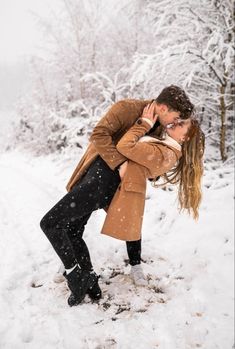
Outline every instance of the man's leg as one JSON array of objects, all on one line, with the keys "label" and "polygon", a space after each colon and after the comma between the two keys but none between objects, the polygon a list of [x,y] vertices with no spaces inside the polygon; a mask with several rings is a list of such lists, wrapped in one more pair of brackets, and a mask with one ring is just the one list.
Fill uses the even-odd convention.
[{"label": "man's leg", "polygon": [[[40,223],[41,228],[47,237],[64,265],[66,269],[70,269],[78,262],[72,242],[69,236],[70,224],[74,219],[75,215],[71,205],[75,204],[75,192],[70,192],[63,197],[58,203],[47,212],[41,220]],[[78,214],[85,215],[85,213],[80,210]]]},{"label": "man's leg", "polygon": [[86,201],[87,205],[83,203],[86,199],[86,195],[87,191],[79,187],[75,187],[72,191],[67,194],[44,216],[40,222],[40,226],[51,243],[55,251],[61,260],[66,270],[65,274],[64,274],[71,293],[68,299],[68,305],[73,306],[79,304],[84,298],[89,291],[98,285],[98,277],[93,271],[93,273],[89,270],[83,269],[80,261],[86,260],[90,261],[88,249],[80,248],[82,252],[77,258],[74,247],[69,235],[70,227],[70,223],[73,223],[76,219],[80,219],[88,215],[90,215],[97,205],[97,203],[92,201],[91,198]]},{"label": "man's leg", "polygon": [[[108,206],[112,199],[120,182],[118,171],[114,172],[108,166],[99,156],[92,164],[84,177],[74,186],[72,190],[63,197],[41,220],[40,225],[45,234],[51,243],[66,269],[73,267],[76,263],[83,264],[83,261],[90,261],[89,253],[85,243],[81,235],[77,242],[76,247],[72,242],[70,234],[70,226],[72,227],[78,223],[78,230],[83,233],[84,227],[81,226],[81,222],[86,222],[93,211]],[[78,249],[83,252],[83,255],[77,253]]]},{"label": "man's leg", "polygon": [[91,270],[93,269],[90,257],[89,251],[85,242],[82,237],[83,237],[83,233],[85,229],[85,227],[91,215],[91,213],[89,213],[81,218],[74,222],[74,224],[70,224],[69,228],[68,229],[68,235],[73,246],[74,252],[76,257],[79,262],[80,267],[87,270]]},{"label": "man's leg", "polygon": [[[120,177],[117,171],[112,171],[103,160],[98,158],[90,167],[88,171],[82,179],[75,185],[71,191],[67,194],[44,216],[40,222],[40,226],[51,243],[66,269],[65,275],[71,294],[68,300],[68,305],[73,306],[79,304],[84,298],[87,292],[93,300],[101,298],[101,291],[98,284],[98,277],[95,273],[91,272],[92,267],[88,250],[84,240],[82,238],[84,227],[92,212],[97,209],[107,207],[110,203],[116,191],[120,181]],[[74,226],[76,224],[78,237],[75,244]],[[110,171],[114,172],[116,176],[110,179],[109,175]],[[84,262],[86,266],[89,269],[84,269]]]},{"label": "man's leg", "polygon": [[[85,226],[91,214],[87,214],[89,215],[85,216],[75,224],[70,223],[67,232],[67,234],[73,246],[74,254],[75,252],[76,260],[78,256],[81,256],[80,261],[80,267],[85,270],[92,270],[92,266],[90,258],[90,255],[87,246],[84,241],[84,240],[80,238],[83,236],[83,231],[84,233]],[[53,279],[55,283],[60,283],[64,281],[65,279],[64,275],[65,269],[64,265],[62,264],[61,264]]]}]

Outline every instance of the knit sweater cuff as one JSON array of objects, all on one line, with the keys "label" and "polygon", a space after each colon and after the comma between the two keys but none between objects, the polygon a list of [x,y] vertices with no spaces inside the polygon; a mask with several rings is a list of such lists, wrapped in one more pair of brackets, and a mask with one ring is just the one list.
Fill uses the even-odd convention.
[{"label": "knit sweater cuff", "polygon": [[148,124],[149,122],[149,124],[151,127],[151,129],[154,125],[154,123],[150,120],[146,118],[142,117],[142,120],[146,121]]}]

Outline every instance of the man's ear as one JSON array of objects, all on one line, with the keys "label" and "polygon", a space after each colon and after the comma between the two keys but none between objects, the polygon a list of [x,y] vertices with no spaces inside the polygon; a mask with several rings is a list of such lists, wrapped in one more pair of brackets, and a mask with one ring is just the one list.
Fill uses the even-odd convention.
[{"label": "man's ear", "polygon": [[168,110],[167,106],[165,104],[161,104],[160,107],[161,112],[166,113]]}]

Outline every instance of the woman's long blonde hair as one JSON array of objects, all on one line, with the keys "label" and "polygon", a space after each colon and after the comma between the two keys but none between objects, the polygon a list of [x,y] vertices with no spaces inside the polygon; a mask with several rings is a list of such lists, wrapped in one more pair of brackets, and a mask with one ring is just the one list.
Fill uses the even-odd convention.
[{"label": "woman's long blonde hair", "polygon": [[[178,197],[180,206],[180,210],[186,209],[191,215],[192,213],[194,219],[198,219],[198,211],[201,200],[202,195],[201,190],[201,181],[203,173],[203,157],[205,145],[205,138],[204,134],[201,129],[198,120],[191,118],[191,125],[187,134],[187,139],[182,145],[182,155],[177,164],[172,170],[163,176],[167,183],[175,184],[179,182]],[[154,186],[158,186],[156,182],[154,182]]]}]

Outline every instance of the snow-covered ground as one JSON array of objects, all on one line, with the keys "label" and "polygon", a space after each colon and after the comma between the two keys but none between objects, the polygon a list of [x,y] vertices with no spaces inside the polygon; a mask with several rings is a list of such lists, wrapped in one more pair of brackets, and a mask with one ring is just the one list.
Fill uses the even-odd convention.
[{"label": "snow-covered ground", "polygon": [[233,297],[234,285],[233,274],[234,268],[233,251],[233,168],[228,166],[217,168],[207,165],[204,180],[204,198],[201,208],[199,221],[196,223],[185,214],[178,215],[174,192],[148,187],[143,233],[143,268],[148,278],[149,286],[144,288],[134,286],[128,274],[130,269],[126,262],[126,254],[125,243],[99,234],[105,213],[101,210],[94,212],[86,227],[85,238],[88,244],[96,271],[101,274],[100,284],[103,291],[103,298],[97,303],[91,303],[88,297],[78,307],[68,308],[66,299],[69,293],[65,283],[55,284],[52,279],[59,265],[59,260],[40,228],[39,223],[44,214],[66,193],[65,186],[81,154],[78,154],[77,160],[52,156],[34,158],[16,151],[0,155],[1,180],[0,185],[1,230],[0,251],[1,260],[0,265],[0,349],[7,349],[138,349],[187,349],[192,348],[215,349],[233,349]]}]

